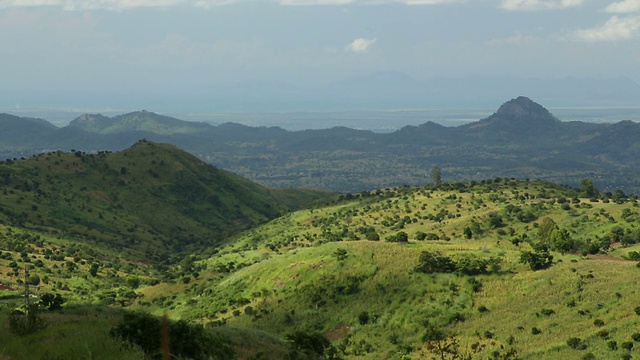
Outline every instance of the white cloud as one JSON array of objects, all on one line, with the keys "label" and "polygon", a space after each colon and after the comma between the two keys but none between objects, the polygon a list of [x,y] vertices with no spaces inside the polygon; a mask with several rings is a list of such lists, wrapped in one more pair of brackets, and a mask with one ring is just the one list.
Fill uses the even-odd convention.
[{"label": "white cloud", "polygon": [[606,11],[612,13],[625,13],[640,12],[640,0],[625,0],[613,3],[607,6]]},{"label": "white cloud", "polygon": [[353,41],[353,42],[346,46],[345,50],[348,51],[358,53],[362,53],[367,52],[370,47],[377,41],[374,37],[374,39],[358,38]]},{"label": "white cloud", "polygon": [[626,40],[637,36],[640,31],[640,17],[637,16],[633,17],[620,18],[616,16],[612,16],[604,25],[595,28],[576,31],[574,34],[574,39],[581,41],[593,42],[608,41]]},{"label": "white cloud", "polygon": [[585,0],[502,0],[500,7],[509,11],[525,11],[548,10],[564,9],[579,6],[583,4]]}]

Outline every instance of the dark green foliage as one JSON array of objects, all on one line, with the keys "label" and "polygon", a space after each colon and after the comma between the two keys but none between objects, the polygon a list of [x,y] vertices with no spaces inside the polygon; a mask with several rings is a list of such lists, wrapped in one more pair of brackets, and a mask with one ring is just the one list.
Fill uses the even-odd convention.
[{"label": "dark green foliage", "polygon": [[420,256],[418,265],[414,269],[414,271],[428,274],[441,272],[446,273],[454,272],[456,269],[456,264],[451,258],[444,256],[437,252],[433,252],[423,251]]},{"label": "dark green foliage", "polygon": [[50,293],[46,293],[40,297],[40,302],[43,306],[49,310],[54,310],[61,309],[62,305],[65,301],[65,300],[60,294],[56,293],[55,295]]},{"label": "dark green foliage", "polygon": [[47,325],[43,318],[41,317],[38,304],[29,304],[25,311],[15,311],[10,314],[8,318],[10,331],[17,335],[24,336],[43,329],[47,327]]},{"label": "dark green foliage", "polygon": [[468,278],[467,281],[471,286],[473,292],[476,293],[480,292],[482,289],[482,282],[479,280],[475,278],[471,277],[472,278]]},{"label": "dark green foliage", "polygon": [[532,270],[540,270],[550,268],[553,264],[553,256],[546,251],[530,252],[526,251],[521,253],[520,262],[524,263],[529,265]]},{"label": "dark green foliage", "polygon": [[[191,324],[183,320],[168,323],[169,342],[172,356],[177,357],[184,357],[194,359],[232,359],[234,355],[232,348],[228,345],[228,340],[219,336],[215,337],[204,330],[202,326]],[[136,312],[125,312],[121,321],[110,331],[111,335],[138,346],[151,358],[159,358],[161,351],[161,343],[162,323],[161,319],[146,313]]]},{"label": "dark green foliage", "polygon": [[364,311],[358,315],[358,320],[361,325],[365,325],[369,323],[370,319],[370,316],[368,312]]},{"label": "dark green foliage", "polygon": [[605,325],[604,321],[600,319],[596,319],[595,321],[594,319],[593,325],[597,327],[601,327]]},{"label": "dark green foliage", "polygon": [[289,341],[291,350],[288,355],[289,359],[306,359],[325,358],[328,354],[332,353],[331,349],[333,348],[330,341],[325,336],[320,333],[312,332],[297,331],[286,336],[287,341]]},{"label": "dark green foliage", "polygon": [[639,342],[640,340],[640,333],[635,333],[631,335],[631,337],[635,342]]},{"label": "dark green foliage", "polygon": [[626,349],[624,350],[630,351],[632,350],[634,346],[633,342],[624,342],[621,344],[621,348]]},{"label": "dark green foliage", "polygon": [[402,231],[401,231],[397,233],[398,234],[388,236],[385,240],[388,242],[395,242],[404,243],[408,242],[408,236],[406,232]]},{"label": "dark green foliage", "polygon": [[577,337],[573,337],[568,340],[567,341],[567,345],[573,349],[578,350],[585,350],[587,347],[586,343],[583,342],[582,339],[581,339]]},{"label": "dark green foliage", "polygon": [[612,340],[607,343],[607,347],[611,350],[617,350],[618,348],[618,346],[617,341],[613,340]]},{"label": "dark green foliage", "polygon": [[347,250],[343,248],[339,248],[335,250],[333,255],[335,256],[338,261],[342,261],[346,259],[348,255]]},{"label": "dark green foliage", "polygon": [[531,330],[531,334],[533,335],[537,335],[542,333],[542,331],[536,327],[532,327]]},{"label": "dark green foliage", "polygon": [[471,256],[464,256],[459,259],[456,263],[456,270],[462,274],[474,276],[475,275],[487,274],[492,272],[496,272],[500,271],[501,266],[500,266],[502,259],[498,257],[484,258],[475,257]]}]

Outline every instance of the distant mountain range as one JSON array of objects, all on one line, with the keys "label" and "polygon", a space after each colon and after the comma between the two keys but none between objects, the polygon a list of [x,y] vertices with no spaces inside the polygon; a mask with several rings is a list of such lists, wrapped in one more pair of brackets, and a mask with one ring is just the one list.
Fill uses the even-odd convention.
[{"label": "distant mountain range", "polygon": [[80,150],[88,152],[123,149],[143,138],[155,141],[172,143],[208,162],[266,185],[279,187],[300,186],[353,192],[403,184],[417,185],[430,181],[428,175],[434,166],[442,167],[444,180],[469,180],[494,177],[538,178],[576,185],[582,178],[589,177],[603,189],[619,188],[636,192],[640,189],[640,142],[640,125],[630,121],[608,124],[560,121],[541,105],[526,97],[518,97],[505,103],[492,115],[484,119],[457,127],[445,127],[432,122],[417,126],[407,126],[393,133],[383,134],[340,127],[321,130],[289,131],[276,127],[252,127],[231,123],[214,126],[209,124],[189,122],[144,111],[109,117],[98,115],[82,115],[65,127],[58,128],[43,120],[22,118],[7,114],[0,114],[0,156],[5,158],[24,157],[50,150]]}]

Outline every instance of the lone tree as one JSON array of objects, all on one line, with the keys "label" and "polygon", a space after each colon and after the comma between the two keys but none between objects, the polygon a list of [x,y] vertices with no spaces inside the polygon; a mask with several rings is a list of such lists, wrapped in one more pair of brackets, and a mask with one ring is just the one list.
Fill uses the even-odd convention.
[{"label": "lone tree", "polygon": [[431,178],[434,184],[437,186],[441,185],[442,181],[441,172],[441,170],[439,166],[434,166],[431,173]]}]

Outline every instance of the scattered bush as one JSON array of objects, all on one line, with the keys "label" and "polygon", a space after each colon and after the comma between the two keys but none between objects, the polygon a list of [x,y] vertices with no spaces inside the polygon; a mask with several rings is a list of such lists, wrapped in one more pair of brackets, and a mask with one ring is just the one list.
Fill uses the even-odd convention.
[{"label": "scattered bush", "polygon": [[567,341],[567,345],[573,349],[578,350],[583,350],[587,348],[586,344],[580,338],[576,337],[573,337],[568,340]]},{"label": "scattered bush", "polygon": [[228,345],[230,340],[220,337],[216,337],[204,331],[203,326],[191,324],[183,320],[175,322],[169,321],[164,325],[161,319],[147,313],[135,312],[125,312],[121,321],[109,332],[112,336],[120,338],[132,344],[139,346],[149,357],[154,358],[160,356],[162,339],[163,327],[167,326],[170,348],[172,357],[198,359],[228,359],[234,357],[234,350]]}]

